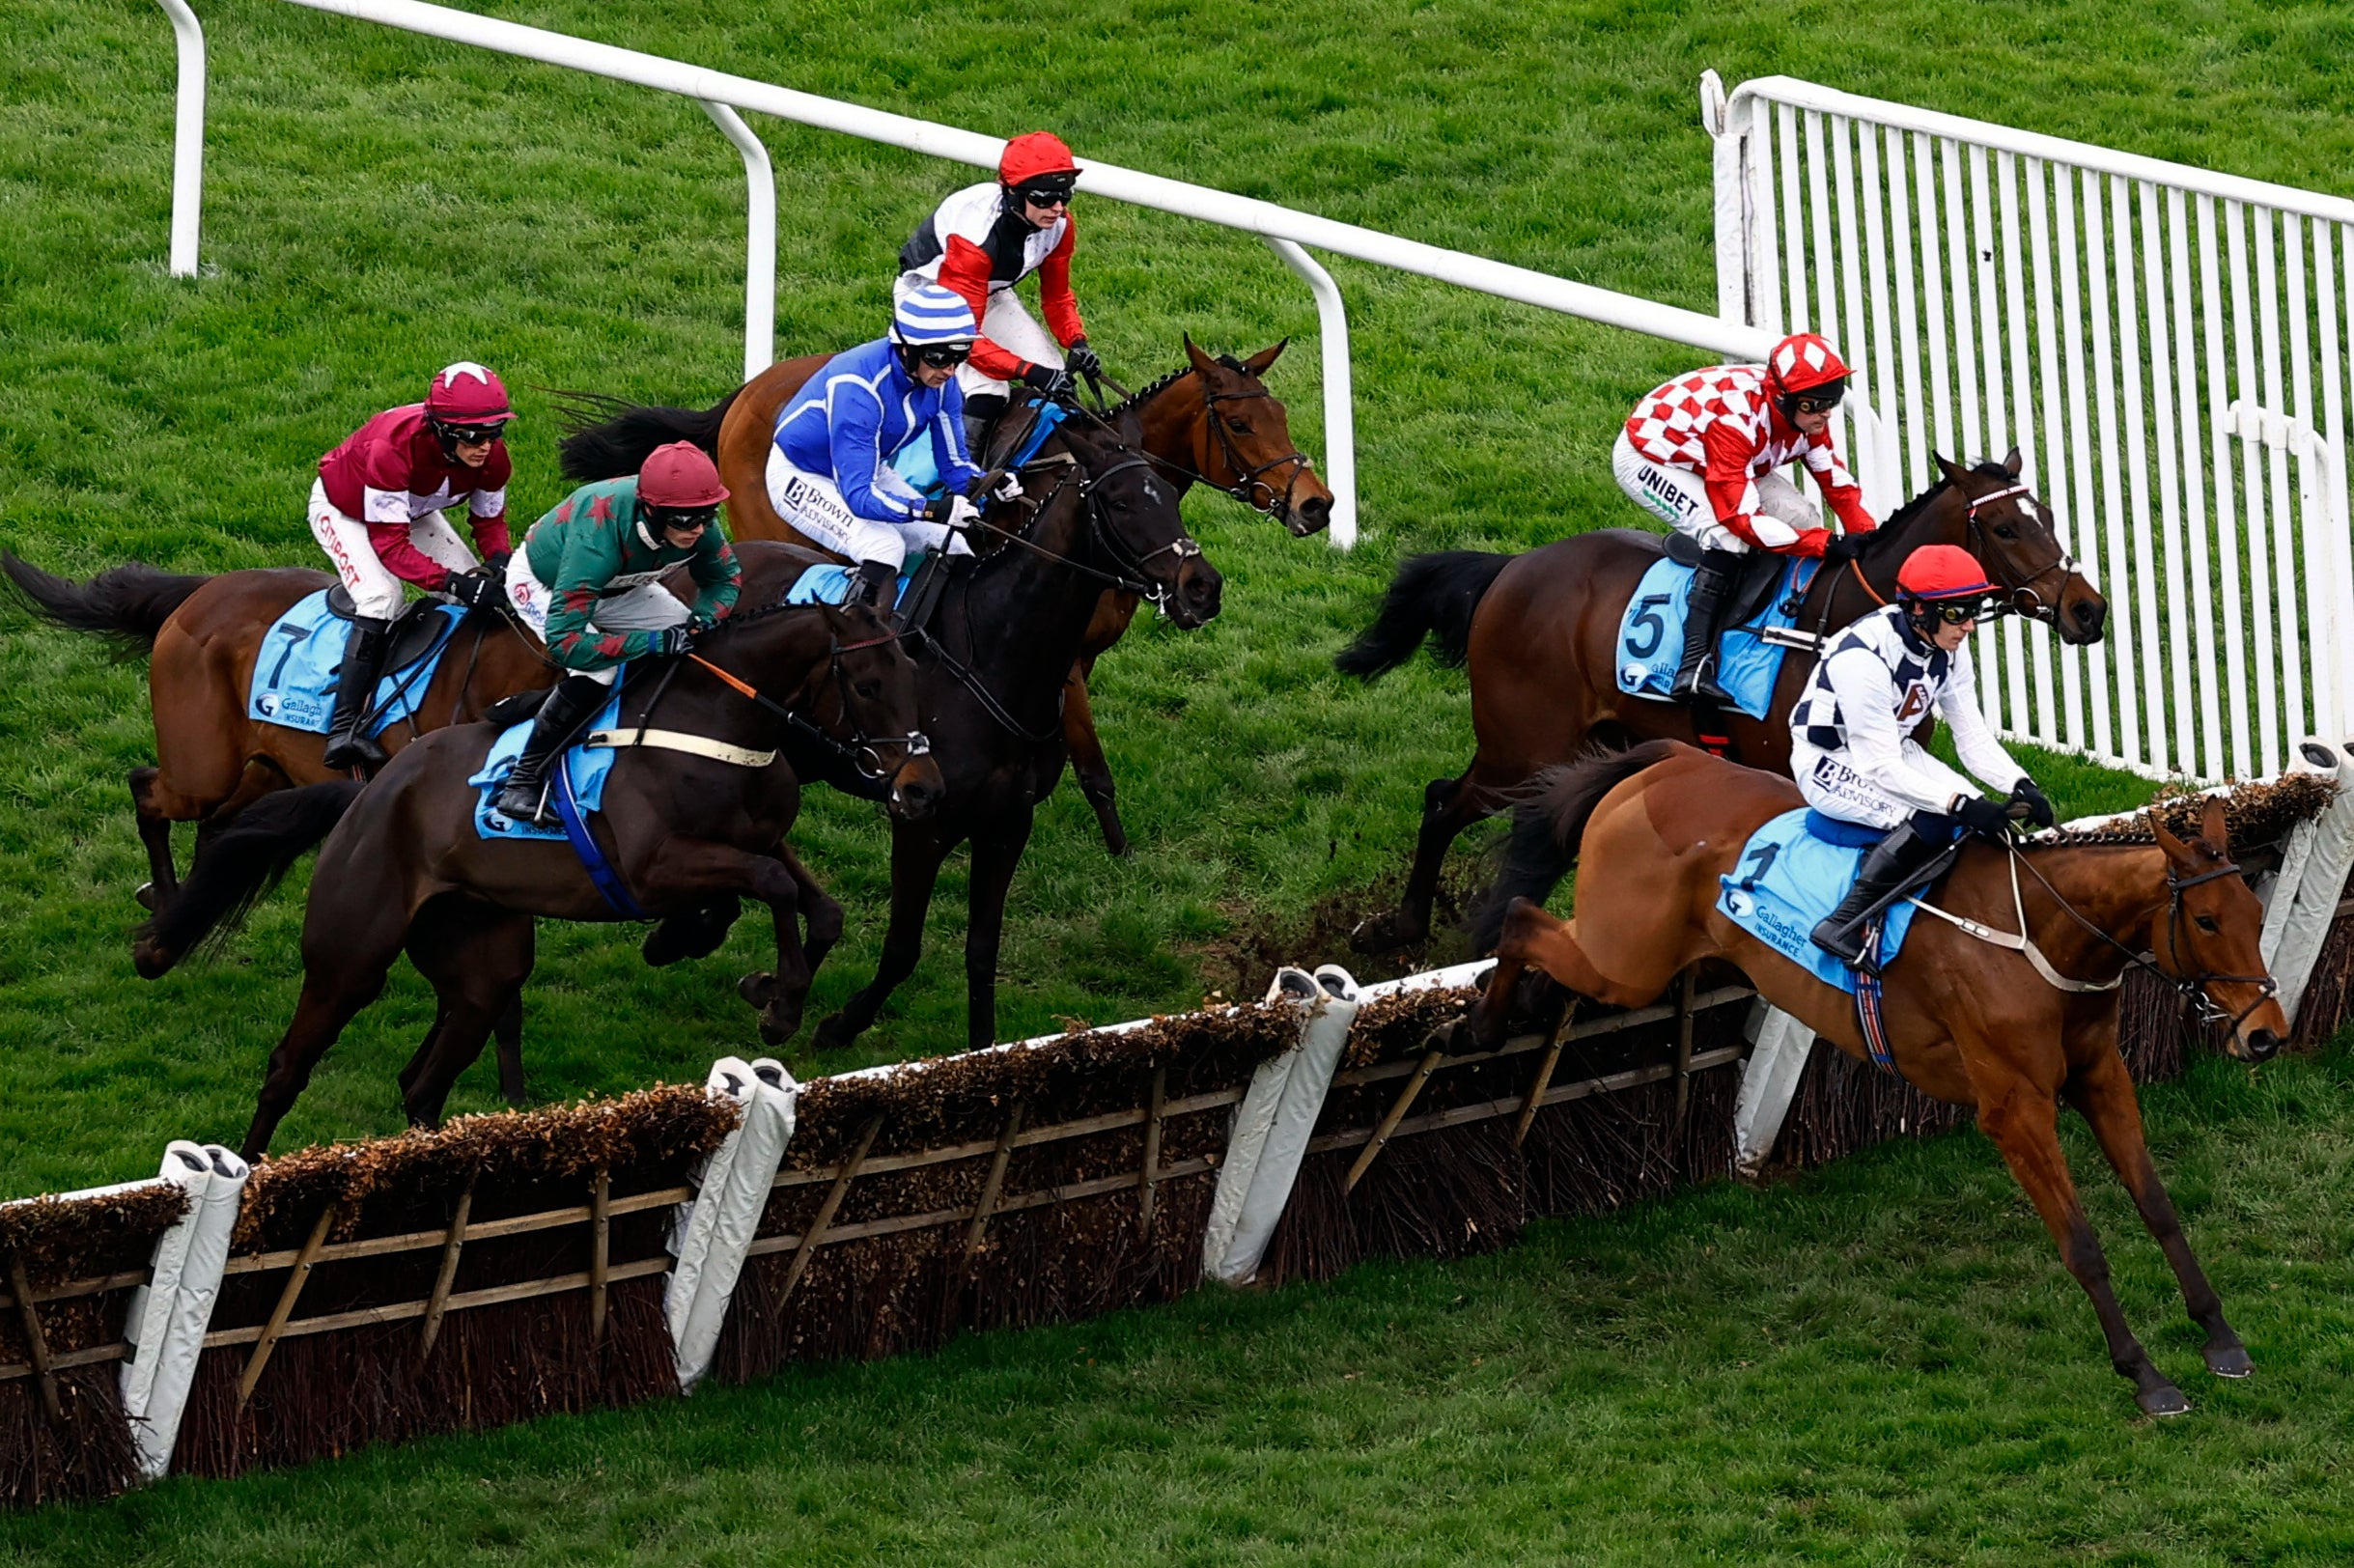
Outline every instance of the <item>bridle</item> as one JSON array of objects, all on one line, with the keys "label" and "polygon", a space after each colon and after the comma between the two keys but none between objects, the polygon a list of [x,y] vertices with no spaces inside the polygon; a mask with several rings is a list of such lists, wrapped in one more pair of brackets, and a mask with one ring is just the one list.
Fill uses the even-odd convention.
[{"label": "bridle", "polygon": [[898,770],[884,765],[881,748],[895,745],[904,748],[901,765],[931,752],[927,736],[916,730],[902,736],[869,736],[862,725],[843,660],[846,654],[899,642],[901,633],[893,630],[882,635],[845,644],[829,633],[828,675],[837,694],[841,721],[852,733],[845,741],[797,711],[820,683],[808,682],[790,703],[779,703],[737,676],[690,650],[686,657],[744,697],[785,721],[806,738],[837,753],[862,776],[877,783],[888,779]]},{"label": "bridle", "polygon": [[[2055,573],[2060,574],[2062,588],[2067,577],[2078,574],[2079,562],[2062,546],[2053,561],[2007,593],[2012,608],[2019,613],[2056,627],[2058,623],[2058,597],[2048,600],[2036,590],[2036,585]],[[1989,554],[2000,553],[2007,560],[2008,551],[1998,551],[1989,542],[1985,526],[1979,519],[1980,509],[2024,496],[2033,499],[2032,487],[2024,483],[2017,483],[1980,496],[1965,497],[1971,552],[1984,560]],[[2023,503],[2022,510],[2032,513],[2033,508]]]},{"label": "bridle", "polygon": [[[1201,380],[1205,423],[1216,438],[1220,456],[1235,478],[1225,485],[1212,479],[1206,471],[1156,454],[1145,453],[1145,460],[1191,483],[1197,483],[1219,491],[1269,518],[1290,514],[1292,497],[1302,477],[1313,469],[1313,460],[1297,449],[1256,465],[1249,465],[1217,409],[1219,404],[1272,401],[1272,395],[1262,386],[1256,392],[1217,392],[1197,366],[1175,377],[1191,374]],[[1285,486],[1279,492],[1260,476],[1288,464],[1291,470]],[[1108,432],[1110,427],[1102,414],[1074,400],[1073,406]],[[1107,376],[1097,378],[1128,402],[1135,399]],[[1146,399],[1174,383],[1170,379],[1146,388]]]},{"label": "bridle", "polygon": [[[1069,453],[1059,453],[1023,464],[1022,473],[1052,465],[1062,469],[1051,489],[1035,505],[1023,529],[1014,531],[981,518],[975,523],[1016,546],[1163,608],[1174,591],[1174,580],[1164,586],[1149,579],[1150,564],[1163,554],[1172,555],[1177,566],[1203,553],[1201,546],[1181,528],[1175,538],[1148,551],[1137,551],[1123,542],[1107,518],[1099,489],[1114,476],[1134,469],[1147,468],[1158,460],[1115,442],[1129,457],[1099,471],[1083,474],[1079,461]],[[1078,558],[1049,548],[1028,538],[1027,533],[1072,485],[1077,486],[1088,525],[1090,544],[1118,569],[1108,573]]]}]

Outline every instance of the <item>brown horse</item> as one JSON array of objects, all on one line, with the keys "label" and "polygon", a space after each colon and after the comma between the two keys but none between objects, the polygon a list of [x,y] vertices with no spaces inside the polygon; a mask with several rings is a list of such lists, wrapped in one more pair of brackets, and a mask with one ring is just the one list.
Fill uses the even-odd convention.
[{"label": "brown horse", "polygon": [[[1667,548],[1662,536],[1630,529],[1606,529],[1572,537],[1519,555],[1460,551],[1415,556],[1401,566],[1375,624],[1335,658],[1338,670],[1369,681],[1406,661],[1428,636],[1440,662],[1469,665],[1476,751],[1464,774],[1429,783],[1412,869],[1398,908],[1363,921],[1351,939],[1359,952],[1386,952],[1425,938],[1445,853],[1461,831],[1512,804],[1519,786],[1542,770],[1573,761],[1594,743],[1618,747],[1652,738],[1697,742],[1694,708],[1622,694],[1615,684],[1615,647],[1622,616],[1639,583]],[[2018,612],[2052,625],[2064,642],[2087,643],[2101,636],[2108,606],[2057,541],[2048,509],[2020,487],[2021,454],[2014,448],[2004,462],[1966,468],[1938,458],[1944,479],[1888,519],[1848,568],[1816,572],[1796,621],[1818,640],[1891,600],[1897,572],[1914,547],[1934,544],[1961,545],[1976,555]],[[1729,756],[1751,767],[1787,772],[1790,746],[1787,715],[1816,662],[1812,650],[1792,648],[1784,658],[1765,719],[1726,713]]]},{"label": "brown horse", "polygon": [[[2146,951],[2160,973],[2228,1020],[2228,1050],[2253,1063],[2278,1051],[2288,1028],[2257,947],[2263,910],[2229,859],[2222,804],[2210,798],[2197,841],[2179,842],[2152,813],[2148,839],[2103,833],[2006,849],[1972,840],[1930,902],[1949,914],[2028,938],[2028,951],[1996,944],[1923,911],[1884,974],[1885,1021],[1896,1071],[1930,1096],[1970,1106],[2032,1201],[2098,1315],[2112,1360],[2148,1414],[2178,1414],[2190,1407],[2128,1329],[2057,1137],[2057,1108],[2062,1098],[2084,1116],[2174,1270],[2214,1374],[2246,1377],[2252,1362],[2193,1254],[2145,1146],[2134,1086],[2117,1050],[2119,976]],[[1509,845],[1503,876],[1483,915],[1499,961],[1471,1022],[1474,1037],[1496,1044],[1521,974],[1531,965],[1572,991],[1616,1006],[1649,1005],[1690,966],[1718,959],[1741,968],[1764,998],[1858,1058],[1866,1054],[1851,998],[1745,932],[1717,910],[1721,877],[1733,871],[1755,828],[1804,802],[1792,781],[1723,761],[1678,742],[1654,742],[1569,768],[1525,812]],[[1561,922],[1520,892],[1551,887],[1575,854],[1580,862],[1576,915]]]},{"label": "brown horse", "polygon": [[[1284,523],[1294,536],[1305,537],[1328,526],[1332,497],[1289,434],[1287,409],[1259,379],[1287,347],[1287,339],[1245,359],[1206,352],[1185,338],[1189,366],[1145,387],[1107,418],[1116,426],[1121,412],[1133,412],[1141,423],[1141,448],[1182,494],[1198,480]],[[563,470],[577,483],[633,472],[656,445],[687,438],[713,454],[732,496],[728,504],[731,539],[776,539],[819,549],[777,516],[768,498],[766,465],[779,410],[832,355],[812,354],[776,364],[706,410],[636,406],[592,394],[574,394],[583,419],[559,446]],[[1116,786],[1093,721],[1086,682],[1098,658],[1123,636],[1141,601],[1116,588],[1102,595],[1066,689],[1062,720],[1071,765],[1112,854],[1126,855],[1130,843],[1116,807]]]},{"label": "brown horse", "polygon": [[[170,836],[174,822],[196,822],[199,849],[238,812],[268,793],[343,776],[323,765],[325,736],[249,717],[247,695],[271,625],[299,600],[336,582],[329,574],[300,569],[240,570],[210,576],[170,574],[136,562],[113,568],[83,584],[52,575],[0,551],[0,568],[41,615],[60,625],[147,651],[157,762],[127,775],[139,831],[150,859],[152,880],[140,899],[152,911],[166,909],[180,889]],[[435,728],[475,719],[503,696],[550,686],[557,674],[533,639],[502,613],[470,612],[448,644],[410,718],[389,726],[378,739],[390,753]]]},{"label": "brown horse", "polygon": [[760,1008],[763,1039],[780,1045],[797,1030],[815,968],[842,931],[841,910],[785,848],[801,792],[781,743],[797,719],[826,733],[889,781],[892,815],[905,823],[930,816],[942,799],[941,772],[915,726],[915,670],[903,644],[871,609],[771,604],[739,613],[701,636],[688,659],[624,685],[614,736],[649,735],[645,745],[619,742],[600,810],[588,823],[621,886],[619,899],[597,884],[568,842],[485,842],[475,826],[477,774],[499,731],[486,723],[434,731],[394,758],[368,787],[338,779],[260,801],[221,833],[192,870],[183,896],[141,932],[141,950],[162,963],[208,936],[323,837],[303,930],[304,985],[294,1018],[273,1055],[244,1148],[258,1158],[322,1055],[352,1018],[376,998],[405,947],[437,991],[437,1020],[401,1079],[411,1123],[437,1121],[449,1089],[531,971],[534,917],[594,922],[662,918],[645,952],[653,964],[714,950],[743,897],[768,904],[775,925],[776,967],[739,988]]}]

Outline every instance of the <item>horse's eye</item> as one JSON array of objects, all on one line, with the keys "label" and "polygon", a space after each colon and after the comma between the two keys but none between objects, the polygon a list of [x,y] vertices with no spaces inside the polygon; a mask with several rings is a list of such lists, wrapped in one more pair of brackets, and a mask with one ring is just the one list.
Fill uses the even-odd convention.
[{"label": "horse's eye", "polygon": [[2219,930],[2218,922],[2211,915],[2200,914],[2195,917],[2195,923],[2200,931],[2209,934],[2216,934]]},{"label": "horse's eye", "polygon": [[1999,525],[1993,531],[1998,538],[2008,541],[2017,539],[2017,530],[2012,525]]},{"label": "horse's eye", "polygon": [[866,681],[855,685],[854,689],[860,698],[870,700],[879,696],[881,691],[880,682]]},{"label": "horse's eye", "polygon": [[1251,427],[1247,420],[1229,415],[1226,421],[1230,430],[1238,434],[1251,434]]}]

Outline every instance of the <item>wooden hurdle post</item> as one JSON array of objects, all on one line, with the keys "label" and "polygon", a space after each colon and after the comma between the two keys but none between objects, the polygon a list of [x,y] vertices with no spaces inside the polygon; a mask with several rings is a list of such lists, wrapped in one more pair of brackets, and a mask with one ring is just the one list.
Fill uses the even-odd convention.
[{"label": "wooden hurdle post", "polygon": [[461,1191],[446,1235],[435,1281],[428,1302],[415,1357],[415,1368],[420,1374],[437,1339],[464,1244],[477,1172],[470,1171]]},{"label": "wooden hurdle post", "polygon": [[11,1250],[9,1267],[11,1286],[19,1313],[30,1363],[39,1381],[43,1411],[52,1423],[63,1423],[61,1395],[37,1306],[34,1301],[27,1272],[20,1251]]},{"label": "wooden hurdle post", "polygon": [[879,1111],[869,1122],[851,1156],[845,1162],[794,1255],[778,1294],[779,1306],[788,1300],[806,1271],[815,1249],[829,1227],[852,1182],[855,1178],[883,1124],[886,1114]]},{"label": "wooden hurdle post", "polygon": [[341,1203],[331,1200],[322,1210],[312,1230],[291,1267],[287,1280],[239,1380],[237,1406],[239,1413],[245,1409],[326,1241]]}]

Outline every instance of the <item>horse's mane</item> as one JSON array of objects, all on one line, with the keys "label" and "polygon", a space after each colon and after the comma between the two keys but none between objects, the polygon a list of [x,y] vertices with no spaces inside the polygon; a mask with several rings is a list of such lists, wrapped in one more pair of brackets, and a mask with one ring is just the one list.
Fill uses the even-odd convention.
[{"label": "horse's mane", "polygon": [[[1109,409],[1107,418],[1141,409],[1142,406],[1187,376],[1194,373],[1194,367],[1189,364],[1163,376],[1134,393],[1129,399]],[[1238,358],[1229,352],[1215,355],[1215,361],[1221,367],[1254,380],[1255,375]]]},{"label": "horse's mane", "polygon": [[[1866,538],[1865,552],[1870,552],[1898,531],[1899,526],[1914,518],[1952,485],[1941,472],[1940,477],[1926,490],[1891,515],[1878,530]],[[1983,477],[2010,480],[2015,477],[2004,462],[1991,459],[1981,459],[1969,465],[1970,471]]]}]

